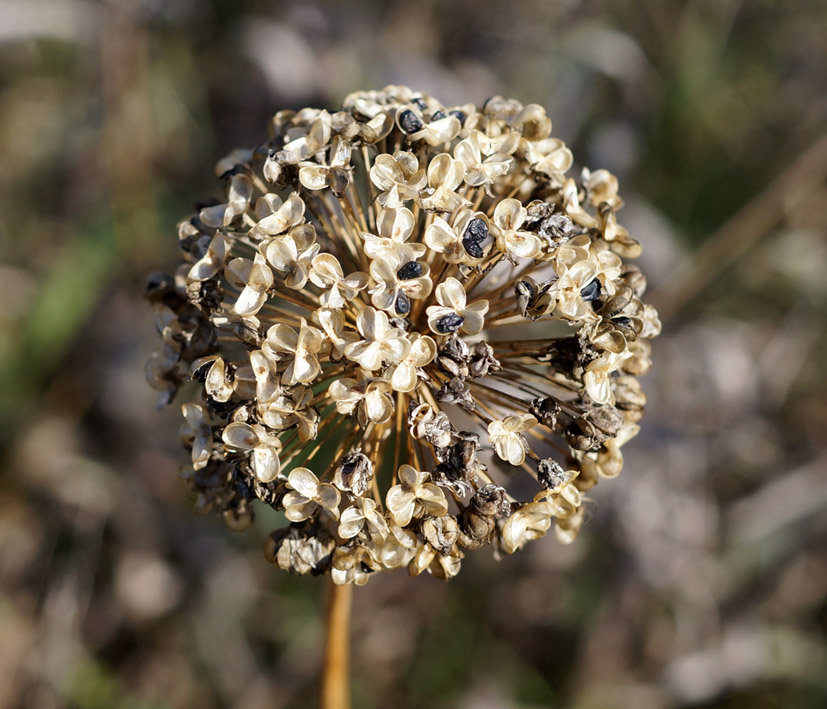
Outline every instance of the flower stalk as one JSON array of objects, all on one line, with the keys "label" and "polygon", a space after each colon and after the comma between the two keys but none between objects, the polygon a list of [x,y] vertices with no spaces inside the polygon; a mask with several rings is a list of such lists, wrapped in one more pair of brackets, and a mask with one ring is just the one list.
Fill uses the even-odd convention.
[{"label": "flower stalk", "polygon": [[349,664],[350,630],[350,621],[353,587],[349,585],[339,585],[332,582],[328,585],[329,592],[326,628],[325,655],[322,684],[321,709],[350,709]]}]

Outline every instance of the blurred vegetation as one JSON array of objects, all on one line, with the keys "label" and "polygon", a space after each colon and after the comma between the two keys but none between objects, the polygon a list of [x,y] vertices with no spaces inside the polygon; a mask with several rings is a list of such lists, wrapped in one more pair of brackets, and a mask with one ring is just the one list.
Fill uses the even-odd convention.
[{"label": "blurred vegetation", "polygon": [[643,266],[666,324],[647,383],[650,409],[622,476],[594,494],[591,522],[575,546],[563,548],[550,539],[500,563],[475,554],[452,584],[399,575],[373,580],[356,594],[354,621],[354,694],[358,707],[746,707],[818,708],[827,705],[827,454],[827,384],[823,364],[827,301],[827,5],[819,0],[587,2],[351,2],[7,0],[0,5],[0,454],[0,707],[312,707],[319,677],[322,583],[275,573],[260,556],[267,523],[234,537],[215,519],[196,516],[178,472],[177,412],[157,413],[141,369],[155,342],[148,309],[140,299],[146,272],[175,265],[175,223],[195,202],[218,194],[211,165],[233,147],[254,144],[276,109],[336,105],[348,91],[402,82],[458,104],[498,93],[543,104],[581,164],[612,169],[621,179],[622,223],[644,244]]}]

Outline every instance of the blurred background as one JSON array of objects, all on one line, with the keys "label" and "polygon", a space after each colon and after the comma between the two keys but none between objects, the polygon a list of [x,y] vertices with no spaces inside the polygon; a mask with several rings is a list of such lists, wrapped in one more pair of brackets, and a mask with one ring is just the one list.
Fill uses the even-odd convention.
[{"label": "blurred background", "polygon": [[181,0],[1,0],[0,16],[0,707],[265,708],[315,706],[320,668],[324,582],[275,572],[262,558],[264,525],[235,536],[217,518],[198,516],[177,470],[186,457],[178,442],[179,408],[157,411],[142,368],[157,339],[142,293],[147,272],[176,266],[176,223],[200,199],[221,196],[211,166],[231,148],[256,144],[274,110],[312,105],[333,108],[352,90],[402,82],[451,103],[480,102],[496,93],[547,106],[557,136],[572,146],[578,166],[607,167],[620,177],[625,206],[619,219],[644,246],[643,267],[665,324],[645,386],[651,400],[641,435],[629,445],[624,473],[591,493],[591,522],[570,548],[547,539],[497,563],[485,552],[471,554],[454,582],[383,573],[354,595],[353,689],[356,707],[495,709],[545,707],[666,709],[676,707],[827,707],[827,379],[824,366],[827,269],[827,6],[822,0],[586,1],[473,2]]}]

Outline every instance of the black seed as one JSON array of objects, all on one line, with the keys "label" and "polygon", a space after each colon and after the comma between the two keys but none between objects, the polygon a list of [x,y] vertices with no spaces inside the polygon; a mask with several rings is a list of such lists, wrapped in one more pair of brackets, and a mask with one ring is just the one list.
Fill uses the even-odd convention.
[{"label": "black seed", "polygon": [[611,319],[611,321],[619,326],[624,327],[630,327],[632,323],[630,319],[624,316],[619,316],[621,317],[616,317]]},{"label": "black seed", "polygon": [[397,272],[397,277],[401,280],[408,280],[420,277],[424,270],[423,266],[419,263],[415,261],[409,261],[400,267]]},{"label": "black seed", "polygon": [[478,243],[471,241],[470,242],[467,237],[463,239],[463,246],[468,254],[474,258],[482,258],[484,255],[484,251],[481,245]]},{"label": "black seed", "polygon": [[599,280],[596,278],[580,290],[580,294],[584,301],[593,301],[600,297],[601,289]]},{"label": "black seed", "polygon": [[489,231],[486,222],[478,217],[470,221],[465,230],[462,241],[463,246],[468,254],[475,258],[480,258],[484,255],[484,251],[481,245],[489,235]]},{"label": "black seed", "polygon": [[459,110],[453,110],[449,113],[454,116],[459,120],[461,124],[464,124],[467,119],[467,117],[465,113]]},{"label": "black seed", "polygon": [[402,315],[406,315],[410,312],[411,308],[410,300],[404,292],[399,292],[396,299],[394,307],[397,314]]},{"label": "black seed", "polygon": [[444,111],[440,110],[439,110],[434,113],[433,113],[431,117],[431,121],[436,121],[447,117]]},{"label": "black seed", "polygon": [[424,127],[422,122],[412,110],[404,110],[399,117],[399,125],[404,132],[409,134],[414,133],[420,130]]},{"label": "black seed", "polygon": [[424,100],[420,97],[416,97],[412,99],[412,103],[417,106],[420,110],[424,111],[427,109],[427,105]]},{"label": "black seed", "polygon": [[464,318],[455,313],[450,313],[438,319],[435,324],[436,329],[439,333],[444,334],[455,332],[461,327],[464,322]]},{"label": "black seed", "polygon": [[473,218],[468,224],[465,231],[465,238],[469,238],[477,243],[481,243],[488,237],[489,233],[488,227],[485,221],[479,218]]}]

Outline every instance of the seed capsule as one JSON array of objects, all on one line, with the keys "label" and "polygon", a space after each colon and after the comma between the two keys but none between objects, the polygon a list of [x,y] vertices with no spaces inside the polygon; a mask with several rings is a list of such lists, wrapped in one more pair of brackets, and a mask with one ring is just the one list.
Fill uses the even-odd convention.
[{"label": "seed capsule", "polygon": [[538,481],[547,489],[552,490],[567,482],[567,476],[561,465],[551,458],[540,460],[538,467]]}]

